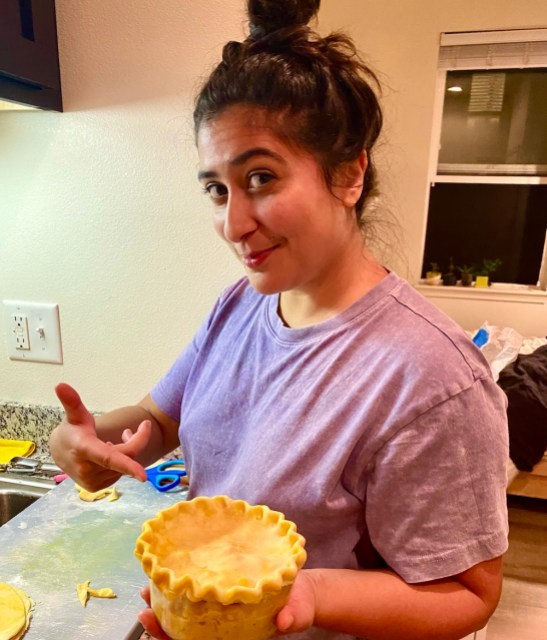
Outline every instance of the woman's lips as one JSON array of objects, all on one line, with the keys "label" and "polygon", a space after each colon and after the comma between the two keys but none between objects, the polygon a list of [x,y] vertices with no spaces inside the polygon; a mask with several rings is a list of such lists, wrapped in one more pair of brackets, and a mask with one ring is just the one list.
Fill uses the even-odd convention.
[{"label": "woman's lips", "polygon": [[262,265],[269,257],[278,247],[278,245],[276,245],[260,251],[255,251],[242,255],[242,261],[245,266],[252,269],[255,269]]}]

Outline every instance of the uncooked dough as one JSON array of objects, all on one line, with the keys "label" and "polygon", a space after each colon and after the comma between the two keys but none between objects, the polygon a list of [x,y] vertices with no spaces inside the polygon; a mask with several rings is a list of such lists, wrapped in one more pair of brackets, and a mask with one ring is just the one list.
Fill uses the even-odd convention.
[{"label": "uncooked dough", "polygon": [[25,633],[29,625],[31,611],[33,603],[24,591],[11,586],[4,583],[0,583],[0,640],[19,640]]},{"label": "uncooked dough", "polygon": [[97,590],[89,588],[90,580],[86,580],[84,583],[77,584],[76,588],[79,600],[84,607],[86,606],[89,596],[92,596],[100,598],[116,598],[117,596],[112,589],[108,588],[102,588]]},{"label": "uncooked dough", "polygon": [[111,488],[107,488],[96,492],[91,492],[86,490],[77,484],[74,484],[79,494],[80,499],[87,502],[90,502],[102,499],[108,495],[107,501],[111,502],[119,499],[120,495],[117,490],[115,486]]}]

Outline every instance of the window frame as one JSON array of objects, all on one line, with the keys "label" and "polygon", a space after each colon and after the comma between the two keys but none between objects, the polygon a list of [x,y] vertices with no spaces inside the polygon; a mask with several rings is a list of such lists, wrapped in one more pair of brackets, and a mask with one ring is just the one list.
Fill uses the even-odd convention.
[{"label": "window frame", "polygon": [[[524,65],[518,60],[491,61],[488,65],[469,64],[455,67],[441,65],[441,53],[443,47],[474,44],[481,45],[492,45],[508,43],[532,43],[539,42],[547,43],[547,29],[518,30],[457,33],[442,33],[440,38],[439,57],[437,69],[433,113],[430,151],[428,165],[428,187],[426,199],[425,219],[422,242],[422,265],[423,265],[429,210],[431,188],[437,183],[486,184],[521,184],[528,185],[547,184],[547,175],[513,175],[509,173],[502,175],[452,173],[438,173],[443,112],[448,72],[452,70],[488,70],[518,68],[547,68],[547,61],[536,58]],[[498,283],[498,287],[505,286],[513,291],[520,289],[524,291],[536,290],[547,291],[547,231],[544,246],[537,285],[521,285],[514,283]]]}]

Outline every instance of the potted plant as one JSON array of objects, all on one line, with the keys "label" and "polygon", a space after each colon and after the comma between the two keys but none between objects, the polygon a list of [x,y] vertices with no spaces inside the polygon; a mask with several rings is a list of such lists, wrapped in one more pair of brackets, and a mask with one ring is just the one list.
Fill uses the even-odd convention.
[{"label": "potted plant", "polygon": [[490,259],[483,259],[482,264],[478,267],[477,271],[476,280],[476,287],[486,287],[490,286],[491,282],[490,278],[491,274],[495,272],[501,265],[502,261],[498,258],[492,260]]},{"label": "potted plant", "polygon": [[439,266],[436,262],[430,262],[430,270],[426,272],[426,284],[431,285],[437,285],[441,284],[442,276]]},{"label": "potted plant", "polygon": [[455,269],[453,262],[453,258],[450,258],[448,269],[443,275],[443,285],[448,286],[455,286],[457,283],[457,279]]},{"label": "potted plant", "polygon": [[457,268],[460,273],[460,278],[462,286],[471,286],[473,281],[474,269],[473,267],[465,265]]}]

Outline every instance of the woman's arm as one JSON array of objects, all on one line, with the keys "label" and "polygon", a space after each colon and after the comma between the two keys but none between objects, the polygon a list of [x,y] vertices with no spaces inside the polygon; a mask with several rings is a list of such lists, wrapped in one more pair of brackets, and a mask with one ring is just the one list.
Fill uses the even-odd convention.
[{"label": "woman's arm", "polygon": [[150,436],[145,448],[134,458],[145,466],[149,465],[179,446],[178,432],[179,424],[160,409],[153,400],[149,393],[145,398],[135,405],[124,407],[98,416],[95,421],[98,436],[103,440],[115,443],[124,442],[129,443],[131,439],[136,436],[140,424],[147,419],[151,424]]},{"label": "woman's arm", "polygon": [[363,571],[328,569],[313,569],[301,571],[291,593],[289,601],[277,616],[277,627],[282,634],[306,630],[312,625],[373,640],[387,640],[398,637],[408,640],[459,640],[468,634],[485,626],[496,607],[501,593],[502,575],[502,557],[477,564],[452,578],[417,584],[408,584],[393,572],[385,570]]},{"label": "woman's arm", "polygon": [[56,387],[56,392],[67,414],[50,437],[50,450],[56,463],[77,482],[92,492],[110,485],[125,473],[142,481],[147,480],[144,467],[178,446],[178,424],[158,408],[149,395],[138,404],[118,409],[100,416],[95,419],[82,402],[77,392],[69,385],[61,384]]},{"label": "woman's arm", "polygon": [[[391,640],[398,637],[407,640],[457,640],[485,626],[496,607],[501,593],[502,575],[502,557],[477,564],[457,576],[441,580],[413,585],[406,583],[394,573],[386,570],[371,571],[367,570],[313,569],[300,571],[290,594],[289,601],[277,616],[277,627],[281,635],[306,631],[311,625],[372,640]],[[151,636],[160,640],[168,640],[151,609],[147,608],[139,614],[139,620]],[[140,593],[150,607],[150,593],[147,586]]]}]

